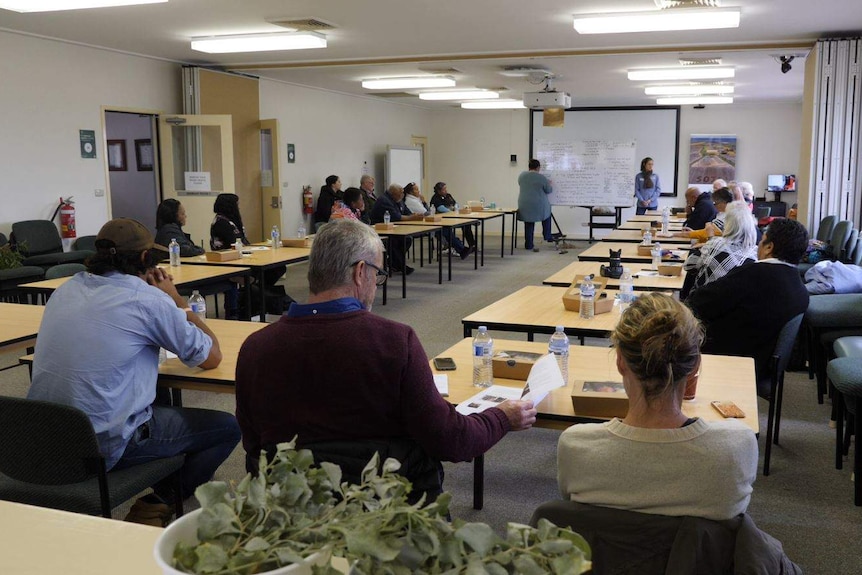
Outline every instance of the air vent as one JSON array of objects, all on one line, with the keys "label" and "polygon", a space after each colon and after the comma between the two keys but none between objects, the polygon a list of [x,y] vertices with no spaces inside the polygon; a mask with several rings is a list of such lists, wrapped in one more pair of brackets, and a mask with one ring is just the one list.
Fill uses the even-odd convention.
[{"label": "air vent", "polygon": [[680,58],[679,63],[683,66],[705,66],[722,65],[722,57],[712,57],[710,58]]},{"label": "air vent", "polygon": [[335,29],[335,25],[320,19],[319,18],[294,18],[290,19],[284,18],[266,20],[270,23],[276,25],[295,31],[325,31]]},{"label": "air vent", "polygon": [[528,77],[533,73],[537,74],[552,75],[551,71],[547,68],[536,66],[528,66],[522,65],[520,66],[505,66],[500,70],[499,74],[509,77]]},{"label": "air vent", "polygon": [[463,74],[462,70],[450,67],[439,67],[423,66],[419,66],[418,69],[423,72],[436,75],[448,75]]},{"label": "air vent", "polygon": [[662,9],[684,7],[720,7],[721,3],[720,0],[654,0],[657,7]]}]

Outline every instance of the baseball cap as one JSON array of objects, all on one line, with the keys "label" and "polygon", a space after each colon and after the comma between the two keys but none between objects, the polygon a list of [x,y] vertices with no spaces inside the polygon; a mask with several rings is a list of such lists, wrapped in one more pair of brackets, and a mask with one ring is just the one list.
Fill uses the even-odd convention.
[{"label": "baseball cap", "polygon": [[97,236],[97,242],[104,240],[110,244],[102,243],[105,248],[126,252],[141,252],[154,248],[167,252],[168,248],[154,243],[153,235],[144,225],[136,220],[128,218],[116,218],[106,223],[100,230]]}]

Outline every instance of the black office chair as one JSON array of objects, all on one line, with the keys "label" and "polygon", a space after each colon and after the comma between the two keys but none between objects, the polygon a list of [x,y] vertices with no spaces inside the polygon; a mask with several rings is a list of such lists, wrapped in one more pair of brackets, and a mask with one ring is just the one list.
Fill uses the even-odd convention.
[{"label": "black office chair", "polygon": [[[22,266],[16,267],[12,267],[4,269],[0,269],[0,301],[8,301],[18,303],[22,303],[22,299],[25,297],[18,288],[19,284],[39,281],[44,278],[44,271],[41,267],[35,266]],[[4,234],[0,232],[0,249],[7,250],[12,250],[8,245],[8,240]],[[14,256],[13,252],[5,252],[9,256]]]},{"label": "black office chair", "polygon": [[185,456],[181,455],[165,458],[118,470],[107,472],[92,425],[86,414],[73,407],[42,401],[0,396],[0,478],[0,499],[110,518],[112,509],[163,479],[174,476],[175,504],[177,517],[183,514],[180,473]]},{"label": "black office chair", "polygon": [[799,314],[788,321],[779,332],[771,359],[770,380],[769,408],[763,470],[764,477],[769,475],[769,470],[772,444],[778,444],[783,391],[784,375],[792,353],[793,348],[804,314]]}]

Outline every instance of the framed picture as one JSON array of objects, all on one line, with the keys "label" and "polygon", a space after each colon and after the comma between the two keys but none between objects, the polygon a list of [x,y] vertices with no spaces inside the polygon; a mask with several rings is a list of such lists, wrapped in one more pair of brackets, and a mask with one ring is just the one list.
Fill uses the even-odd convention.
[{"label": "framed picture", "polygon": [[107,140],[107,154],[109,171],[127,171],[126,152],[126,145],[125,140]]},{"label": "framed picture", "polygon": [[135,150],[137,169],[139,171],[152,171],[154,162],[152,141],[149,139],[135,139]]}]

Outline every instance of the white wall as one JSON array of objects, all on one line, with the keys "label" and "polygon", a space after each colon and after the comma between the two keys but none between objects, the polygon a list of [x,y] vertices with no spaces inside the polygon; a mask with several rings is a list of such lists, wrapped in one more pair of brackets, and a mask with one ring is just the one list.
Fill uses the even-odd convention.
[{"label": "white wall", "polygon": [[[3,167],[0,171],[0,231],[8,235],[12,222],[30,219],[45,219],[51,216],[60,196],[74,196],[76,202],[78,235],[96,234],[109,215],[107,196],[95,197],[94,189],[107,189],[104,140],[101,107],[150,109],[174,113],[180,110],[179,90],[180,68],[174,64],[19,35],[0,31],[0,111],[0,163]],[[79,129],[96,131],[97,159],[82,159],[80,153]]]},{"label": "white wall", "polygon": [[[282,227],[285,236],[294,232],[300,223],[302,185],[311,185],[315,197],[328,175],[335,174],[341,178],[343,188],[358,186],[366,161],[370,174],[376,178],[378,194],[382,192],[386,145],[407,146],[411,145],[411,136],[426,136],[430,133],[431,113],[420,108],[292,85],[262,79],[260,85],[261,119],[278,119],[280,139],[278,151],[283,204]],[[287,163],[287,143],[295,144],[296,162],[292,164]]]},{"label": "white wall", "polygon": [[[453,110],[434,113],[429,149],[431,179],[446,181],[450,191],[460,201],[483,197],[502,206],[516,206],[518,191],[516,180],[519,173],[527,168],[529,149],[529,114],[526,110],[506,111]],[[700,111],[687,106],[681,109],[679,174],[676,198],[662,198],[659,205],[683,206],[688,173],[687,162],[688,139],[692,133],[736,134],[738,138],[737,180],[750,181],[758,194],[765,188],[767,175],[771,173],[797,173],[801,132],[802,104],[773,104],[710,106]],[[574,238],[586,238],[589,231],[582,225],[588,221],[588,212],[583,208],[555,207],[554,214],[563,232]],[[796,201],[795,194],[782,194],[782,200],[791,204]],[[509,165],[509,154],[517,154],[518,161],[515,167]],[[632,208],[623,211],[624,220],[635,214]],[[671,178],[657,165],[656,170],[668,182]],[[600,237],[606,232],[596,229],[595,236]]]}]

